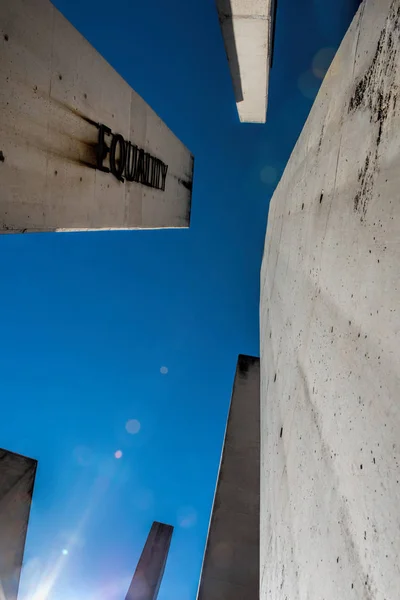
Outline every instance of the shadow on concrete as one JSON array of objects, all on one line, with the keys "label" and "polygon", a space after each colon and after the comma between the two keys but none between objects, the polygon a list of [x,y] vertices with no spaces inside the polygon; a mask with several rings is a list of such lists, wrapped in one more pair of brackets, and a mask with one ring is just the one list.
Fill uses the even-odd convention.
[{"label": "shadow on concrete", "polygon": [[225,49],[227,56],[233,84],[235,99],[236,103],[243,101],[243,93],[241,85],[241,79],[238,58],[233,26],[231,0],[217,0],[216,4],[218,12],[218,16],[223,37]]}]

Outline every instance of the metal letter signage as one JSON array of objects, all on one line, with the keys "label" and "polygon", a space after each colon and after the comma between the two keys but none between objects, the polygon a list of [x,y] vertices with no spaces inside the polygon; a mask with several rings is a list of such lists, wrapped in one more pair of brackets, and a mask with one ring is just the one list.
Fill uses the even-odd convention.
[{"label": "metal letter signage", "polygon": [[[98,139],[98,143],[96,149],[96,168],[104,172],[110,172],[121,182],[127,181],[140,183],[149,187],[165,191],[166,178],[169,167],[160,160],[134,145],[130,141],[126,141],[122,135],[112,133],[111,129],[103,124],[96,124],[99,130]],[[106,144],[105,136],[111,137],[111,142],[109,146]],[[109,155],[109,167],[104,166],[104,162]]]}]

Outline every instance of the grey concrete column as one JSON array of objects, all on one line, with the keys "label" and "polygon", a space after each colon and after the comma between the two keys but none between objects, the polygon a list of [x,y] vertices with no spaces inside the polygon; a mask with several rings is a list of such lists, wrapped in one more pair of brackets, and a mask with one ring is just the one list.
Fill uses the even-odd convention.
[{"label": "grey concrete column", "polygon": [[173,532],[173,527],[159,522],[154,522],[152,526],[142,553],[125,600],[156,600],[163,576],[168,556],[169,549]]},{"label": "grey concrete column", "polygon": [[0,596],[1,600],[16,600],[17,597],[30,509],[37,465],[37,461],[0,449]]},{"label": "grey concrete column", "polygon": [[273,51],[273,43],[275,19],[276,0],[216,0],[217,9],[233,84],[235,98],[240,121],[245,122],[264,123],[266,120],[269,74]]},{"label": "grey concrete column", "polygon": [[259,506],[260,484],[259,476],[260,458],[260,363],[258,358],[240,355],[238,361],[217,485],[197,600],[258,600],[259,578]]},{"label": "grey concrete column", "polygon": [[270,204],[261,283],[261,600],[354,600],[396,600],[400,594],[400,203],[400,0],[364,0],[333,61]]}]

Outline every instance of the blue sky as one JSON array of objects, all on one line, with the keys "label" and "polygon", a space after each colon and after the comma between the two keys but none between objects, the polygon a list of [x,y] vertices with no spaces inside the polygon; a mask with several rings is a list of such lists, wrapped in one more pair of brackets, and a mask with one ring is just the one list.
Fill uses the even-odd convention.
[{"label": "blue sky", "polygon": [[[236,362],[238,353],[258,355],[258,315],[259,273],[269,200],[310,109],[327,58],[337,46],[354,13],[358,0],[279,0],[274,65],[271,75],[268,122],[265,126],[239,125],[229,73],[213,0],[114,0],[55,0],[55,4],[196,155],[191,230],[9,236],[0,237],[1,314],[0,389],[3,410],[0,425],[0,446],[40,460],[25,556],[26,568],[20,596],[30,600],[39,572],[49,584],[48,593],[34,600],[123,600],[153,519],[176,525],[169,560],[159,600],[195,600]],[[125,426],[130,419],[140,422],[140,431],[129,435]]]}]

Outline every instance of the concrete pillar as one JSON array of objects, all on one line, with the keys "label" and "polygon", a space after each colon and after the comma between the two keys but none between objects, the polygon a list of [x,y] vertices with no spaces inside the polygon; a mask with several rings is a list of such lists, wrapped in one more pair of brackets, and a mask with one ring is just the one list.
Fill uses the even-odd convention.
[{"label": "concrete pillar", "polygon": [[13,0],[0,2],[0,233],[179,227],[189,227],[193,171],[193,156],[144,101],[111,67],[48,0]]},{"label": "concrete pillar", "polygon": [[125,600],[156,600],[163,576],[168,556],[169,549],[173,532],[173,527],[159,522],[154,522],[152,526],[138,564]]},{"label": "concrete pillar", "polygon": [[217,484],[197,600],[258,600],[259,580],[259,503],[260,483],[259,479],[260,451],[260,364],[258,358],[240,355],[238,361]]},{"label": "concrete pillar", "polygon": [[262,123],[266,121],[269,73],[273,50],[273,40],[275,20],[275,10],[276,0],[216,0],[218,15],[231,74],[236,102],[240,121],[245,122]]},{"label": "concrete pillar", "polygon": [[365,0],[359,9],[325,79],[306,123],[271,202],[261,280],[261,596],[262,600],[330,600],[345,599],[393,600],[399,597],[400,581],[400,360],[400,239],[399,234],[400,212],[400,0]]},{"label": "concrete pillar", "polygon": [[37,465],[37,461],[0,449],[0,596],[1,600],[16,600],[17,597],[30,509]]}]

